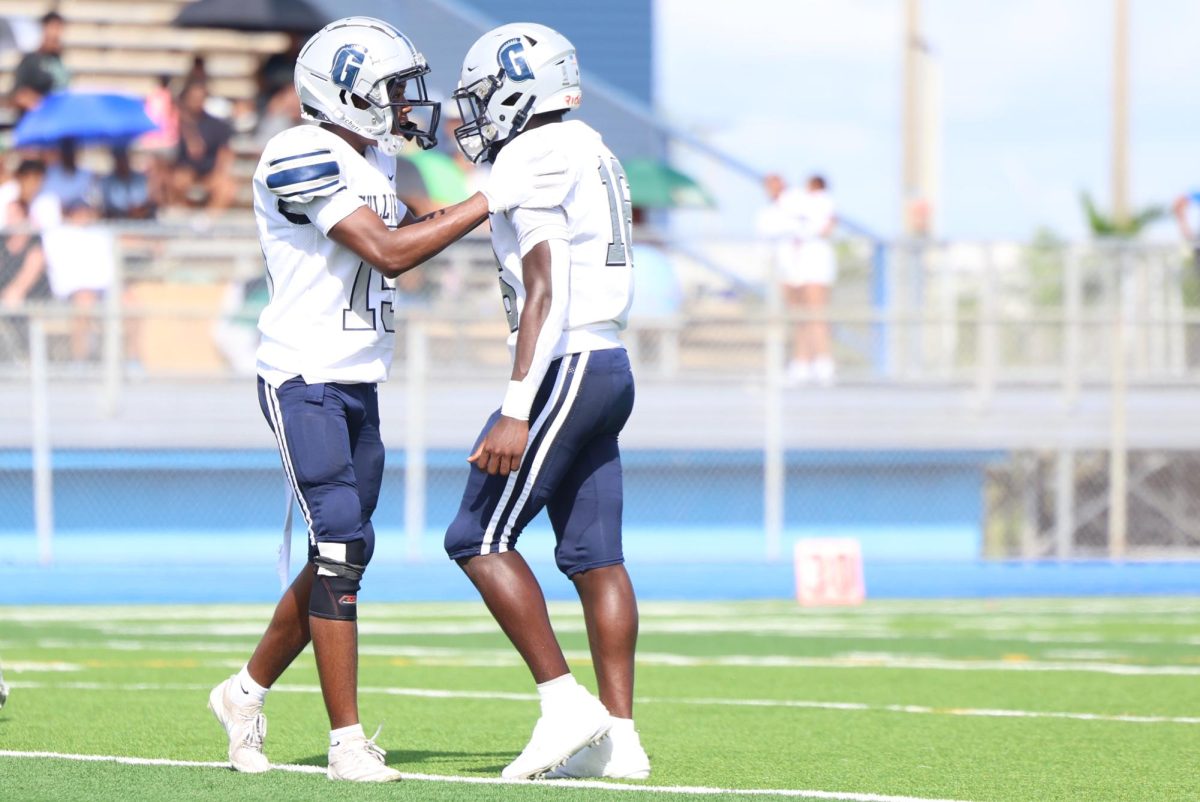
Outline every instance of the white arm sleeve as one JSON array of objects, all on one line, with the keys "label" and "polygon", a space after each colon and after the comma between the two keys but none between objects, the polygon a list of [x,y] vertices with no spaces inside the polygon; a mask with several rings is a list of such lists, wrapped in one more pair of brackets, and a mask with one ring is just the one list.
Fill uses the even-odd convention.
[{"label": "white arm sleeve", "polygon": [[[551,294],[550,306],[538,336],[527,374],[522,380],[511,382],[501,410],[505,416],[527,421],[534,398],[547,372],[557,346],[567,325],[570,294],[570,276],[571,266],[569,245],[566,237],[562,236],[528,239],[519,235],[523,257],[538,243],[547,242],[550,250]],[[565,235],[565,220],[561,210],[535,210],[541,212],[554,211],[562,220],[562,230]],[[550,231],[549,226],[543,226],[542,231]],[[520,215],[529,210],[521,210]]]}]

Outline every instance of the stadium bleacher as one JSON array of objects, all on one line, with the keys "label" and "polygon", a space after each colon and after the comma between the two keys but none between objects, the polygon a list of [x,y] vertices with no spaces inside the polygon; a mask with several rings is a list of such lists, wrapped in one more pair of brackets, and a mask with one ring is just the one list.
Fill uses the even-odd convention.
[{"label": "stadium bleacher", "polygon": [[[143,94],[156,87],[159,75],[182,76],[196,54],[205,55],[214,95],[235,100],[251,99],[256,89],[255,74],[260,59],[285,47],[286,35],[273,33],[252,33],[215,29],[187,29],[175,27],[170,23],[186,3],[175,0],[66,0],[62,3],[39,0],[0,0],[0,16],[36,19],[53,8],[66,17],[64,61],[72,73],[72,87],[84,89],[101,89]],[[0,70],[6,79],[21,57],[18,52],[0,54]]]}]

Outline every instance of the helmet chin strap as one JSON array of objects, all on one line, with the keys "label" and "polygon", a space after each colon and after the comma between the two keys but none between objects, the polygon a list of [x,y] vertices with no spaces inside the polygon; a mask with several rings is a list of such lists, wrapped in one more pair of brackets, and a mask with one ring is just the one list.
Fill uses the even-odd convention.
[{"label": "helmet chin strap", "polygon": [[487,145],[485,162],[493,163],[503,147],[523,131],[531,110],[537,100],[536,96],[530,95],[529,99],[515,115],[508,134],[503,140],[490,142]]},{"label": "helmet chin strap", "polygon": [[523,130],[530,112],[532,108],[537,101],[537,96],[531,94],[528,100],[514,117],[510,130],[514,132],[508,137],[519,133]]}]

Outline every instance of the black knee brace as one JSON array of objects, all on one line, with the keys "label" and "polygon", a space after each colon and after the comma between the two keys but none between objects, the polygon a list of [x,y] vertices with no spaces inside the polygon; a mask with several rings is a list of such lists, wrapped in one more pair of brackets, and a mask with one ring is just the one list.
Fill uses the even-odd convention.
[{"label": "black knee brace", "polygon": [[344,542],[318,542],[315,547],[310,547],[309,560],[316,574],[310,596],[309,614],[322,619],[353,621],[357,619],[357,595],[366,566],[371,556],[363,539],[357,539]]}]

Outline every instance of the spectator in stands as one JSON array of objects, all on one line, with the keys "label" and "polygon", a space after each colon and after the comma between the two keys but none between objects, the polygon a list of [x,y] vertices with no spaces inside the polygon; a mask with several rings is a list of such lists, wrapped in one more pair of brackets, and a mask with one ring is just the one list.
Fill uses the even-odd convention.
[{"label": "spectator in stands", "polygon": [[[246,101],[236,101],[207,92],[205,96],[203,105],[206,112],[218,119],[229,123],[231,130],[248,130],[253,127],[253,120],[247,125],[240,124],[247,118],[247,112],[253,117],[253,103]],[[181,77],[179,85],[186,88],[194,84],[201,84],[208,90],[211,86],[211,77],[207,68],[207,57],[202,54],[194,54],[190,68]]]},{"label": "spectator in stands", "polygon": [[1189,219],[1189,209],[1193,202],[1200,203],[1200,191],[1178,196],[1173,205],[1173,210],[1181,236],[1200,257],[1200,244],[1197,240]]},{"label": "spectator in stands", "polygon": [[[44,254],[39,237],[30,229],[25,203],[13,200],[5,212],[9,226],[0,239],[0,308],[11,313],[33,303],[45,301],[51,295],[46,273]],[[26,352],[28,345],[28,325],[24,315],[0,315],[0,354],[15,357]]]},{"label": "spectator in stands", "polygon": [[271,138],[282,131],[295,126],[301,123],[301,104],[293,84],[289,83],[286,87],[279,89],[259,111],[254,131],[255,143],[262,149]]},{"label": "spectator in stands", "polygon": [[236,194],[236,185],[232,175],[234,155],[229,143],[233,131],[227,123],[209,114],[204,108],[208,93],[206,85],[200,81],[186,84],[181,93],[179,104],[180,142],[170,184],[170,204],[177,206],[202,206],[211,213],[218,213],[231,206]]},{"label": "spectator in stands", "polygon": [[37,159],[26,159],[21,162],[15,171],[12,179],[0,186],[0,227],[7,227],[10,223],[8,217],[13,208],[11,204],[15,201],[19,201],[28,214],[26,218],[33,229],[39,231],[56,227],[61,221],[61,206],[58,197],[44,191],[46,168],[44,163]]},{"label": "spectator in stands", "polygon": [[209,79],[206,58],[203,54],[197,53],[193,55],[191,63],[187,72],[182,75],[182,82],[184,86],[198,83],[207,85]]},{"label": "spectator in stands", "polygon": [[42,40],[38,49],[25,55],[19,63],[14,73],[14,80],[11,100],[17,112],[18,118],[41,103],[44,97],[52,92],[66,89],[69,82],[69,73],[62,60],[62,43],[65,26],[65,19],[58,12],[50,11],[41,18]]},{"label": "spectator in stands", "polygon": [[294,73],[299,52],[307,40],[307,35],[290,32],[288,46],[284,51],[272,54],[264,60],[258,72],[258,90],[256,98],[257,110],[261,116],[282,92],[286,94],[289,90],[294,94]]},{"label": "spectator in stands", "polygon": [[94,173],[78,166],[76,141],[67,137],[59,143],[57,160],[47,167],[42,191],[57,197],[59,202],[64,208],[79,203],[94,205],[98,202],[99,196],[98,184]]},{"label": "spectator in stands", "polygon": [[81,362],[94,357],[97,330],[96,307],[104,292],[111,287],[115,274],[115,245],[112,231],[106,227],[96,225],[100,218],[98,210],[86,202],[77,200],[63,209],[63,224],[46,232],[43,237],[51,289],[55,297],[69,301],[77,313],[72,326],[70,345],[72,359]]},{"label": "spectator in stands", "polygon": [[157,87],[145,97],[144,107],[146,114],[156,126],[156,130],[146,134],[138,141],[139,149],[168,152],[173,156],[178,145],[179,129],[178,111],[174,94],[170,89],[171,75],[159,75]]},{"label": "spectator in stands", "polygon": [[156,204],[147,175],[136,171],[132,168],[128,146],[123,144],[112,147],[113,165],[113,171],[101,180],[100,189],[103,217],[112,220],[143,220],[153,218],[156,210]]},{"label": "spectator in stands", "polygon": [[179,117],[175,95],[171,90],[171,76],[165,74],[158,77],[158,86],[147,95],[144,107],[147,115],[158,129],[142,136],[137,142],[137,149],[148,156],[147,176],[149,181],[151,196],[160,200],[168,198],[174,160],[178,149],[179,137]]},{"label": "spectator in stands", "polygon": [[790,311],[803,315],[794,326],[790,359],[785,380],[792,386],[810,382],[825,386],[833,384],[835,375],[828,321],[825,316],[837,270],[836,258],[830,238],[836,223],[835,208],[824,177],[811,175],[804,190],[789,189],[779,175],[771,175],[764,180],[764,188],[771,203],[759,216],[758,232],[772,241],[776,278],[782,285],[785,299]]},{"label": "spectator in stands", "polygon": [[16,309],[30,301],[43,300],[50,297],[50,288],[47,277],[45,257],[40,238],[30,227],[27,204],[19,200],[9,202],[6,212],[6,231],[0,244],[0,306],[8,310]]}]

